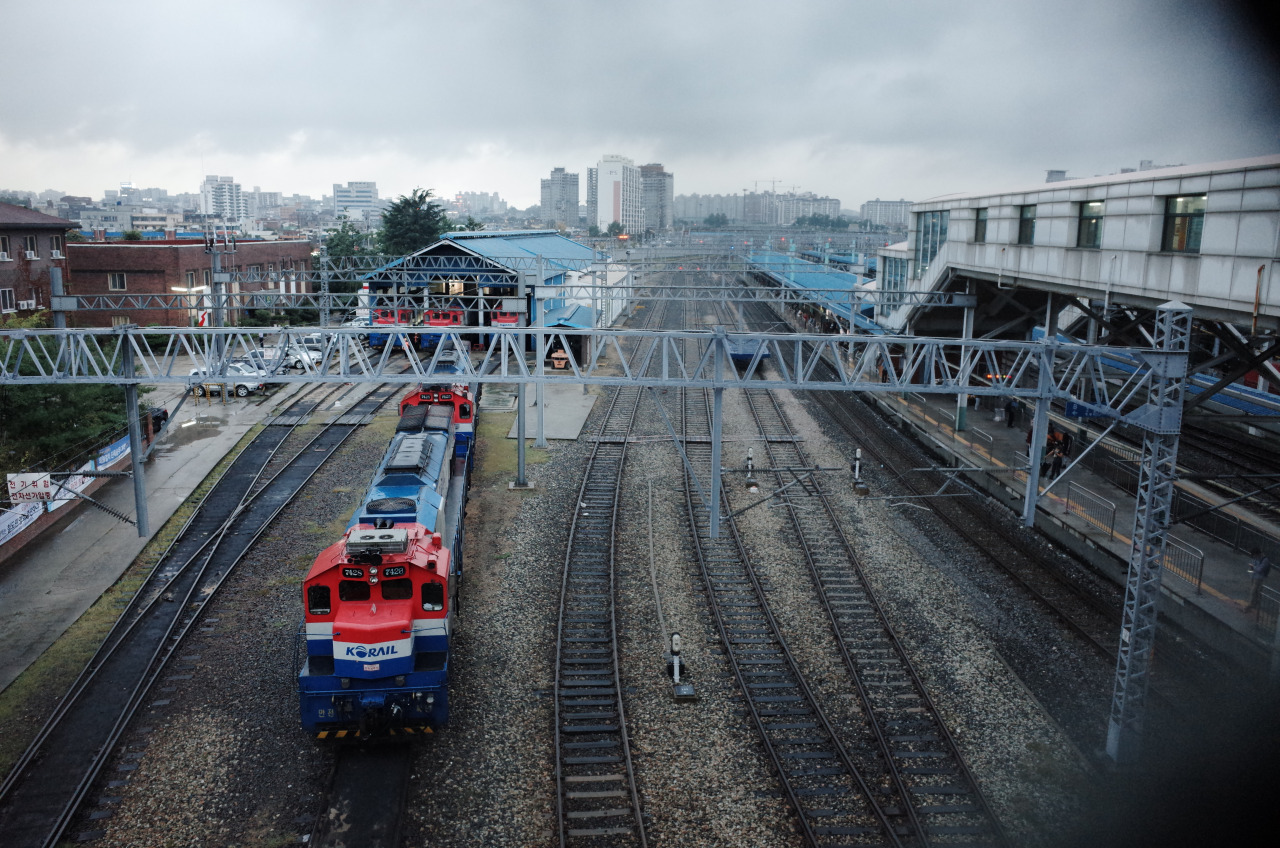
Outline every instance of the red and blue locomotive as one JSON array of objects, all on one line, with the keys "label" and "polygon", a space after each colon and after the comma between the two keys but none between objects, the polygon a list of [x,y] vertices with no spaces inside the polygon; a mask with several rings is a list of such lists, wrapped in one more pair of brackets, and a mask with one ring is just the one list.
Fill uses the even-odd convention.
[{"label": "red and blue locomotive", "polygon": [[398,428],[343,538],[320,553],[303,583],[306,657],[298,677],[302,725],[323,738],[429,732],[448,721],[448,676],[451,636],[455,628],[464,547],[463,518],[473,454],[475,404],[471,388],[460,384],[425,384],[402,400]]}]

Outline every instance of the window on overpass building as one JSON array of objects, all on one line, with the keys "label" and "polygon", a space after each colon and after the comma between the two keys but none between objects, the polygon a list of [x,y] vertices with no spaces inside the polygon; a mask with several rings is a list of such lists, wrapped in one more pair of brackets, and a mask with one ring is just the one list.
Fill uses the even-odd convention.
[{"label": "window on overpass building", "polygon": [[1166,204],[1162,246],[1161,250],[1179,252],[1198,253],[1200,248],[1206,199],[1206,195],[1166,197]]},{"label": "window on overpass building", "polygon": [[1098,249],[1101,245],[1101,236],[1102,222],[1104,215],[1104,201],[1089,201],[1080,203],[1079,221],[1077,241],[1077,247]]},{"label": "window on overpass building", "polygon": [[976,243],[985,243],[986,241],[988,214],[988,208],[981,208],[976,210],[975,217],[975,224],[973,241]]},{"label": "window on overpass building", "polygon": [[126,291],[126,274],[121,272],[112,272],[108,274],[108,291]]},{"label": "window on overpass building", "polygon": [[946,242],[949,218],[949,211],[934,211],[916,214],[917,229],[914,256],[915,263],[914,274],[916,279],[922,278],[940,249],[942,244]]},{"label": "window on overpass building", "polygon": [[1033,245],[1036,214],[1036,204],[1019,206],[1019,222],[1017,244],[1024,245]]}]

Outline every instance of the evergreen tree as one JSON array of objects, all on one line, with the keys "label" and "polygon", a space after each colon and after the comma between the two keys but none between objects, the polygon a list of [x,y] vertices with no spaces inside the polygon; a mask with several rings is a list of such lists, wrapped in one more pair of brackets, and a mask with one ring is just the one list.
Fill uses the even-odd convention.
[{"label": "evergreen tree", "polygon": [[409,195],[399,197],[382,216],[382,226],[378,238],[379,252],[389,255],[404,255],[412,253],[437,241],[441,234],[450,230],[450,224],[441,205],[430,200],[432,193],[430,189],[416,189]]},{"label": "evergreen tree", "polygon": [[334,258],[341,258],[355,256],[365,252],[365,233],[357,229],[354,225],[346,216],[342,216],[340,226],[336,229],[326,230],[325,244],[328,255]]},{"label": "evergreen tree", "polygon": [[[102,447],[126,433],[123,387],[110,385],[37,384],[0,386],[0,473],[17,473],[26,470],[56,471],[77,468]],[[47,322],[43,315],[0,323],[0,329],[39,328]],[[10,340],[0,338],[0,357],[10,357]],[[32,369],[23,366],[19,373],[33,373]],[[44,340],[47,345],[56,344],[51,340]]]}]

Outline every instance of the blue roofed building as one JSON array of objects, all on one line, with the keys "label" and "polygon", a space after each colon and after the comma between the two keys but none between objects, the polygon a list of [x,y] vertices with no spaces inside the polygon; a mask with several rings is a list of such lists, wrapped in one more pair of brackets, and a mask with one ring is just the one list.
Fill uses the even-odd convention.
[{"label": "blue roofed building", "polygon": [[590,286],[616,284],[626,276],[602,254],[552,230],[482,232],[452,232],[438,242],[366,274],[374,310],[379,309],[379,297],[394,294],[425,294],[458,297],[450,306],[462,310],[464,327],[489,327],[516,320],[515,301],[521,299],[525,324],[581,329],[610,324],[627,304],[626,296],[594,298]]}]

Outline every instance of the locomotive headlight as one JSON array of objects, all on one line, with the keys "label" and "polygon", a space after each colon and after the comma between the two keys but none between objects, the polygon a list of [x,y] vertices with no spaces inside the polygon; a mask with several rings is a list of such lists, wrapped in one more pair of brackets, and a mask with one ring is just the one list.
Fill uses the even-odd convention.
[{"label": "locomotive headlight", "polygon": [[348,689],[350,686],[350,679],[345,677],[340,679],[340,684],[343,689]]},{"label": "locomotive headlight", "polygon": [[376,577],[371,576],[369,579],[369,583],[372,585],[373,584],[377,584],[378,582],[378,578]]},{"label": "locomotive headlight", "polygon": [[395,679],[396,685],[402,687],[405,685],[406,679],[404,675],[398,675]]},{"label": "locomotive headlight", "polygon": [[377,576],[378,572],[377,567],[370,567],[369,572],[369,576]]}]

